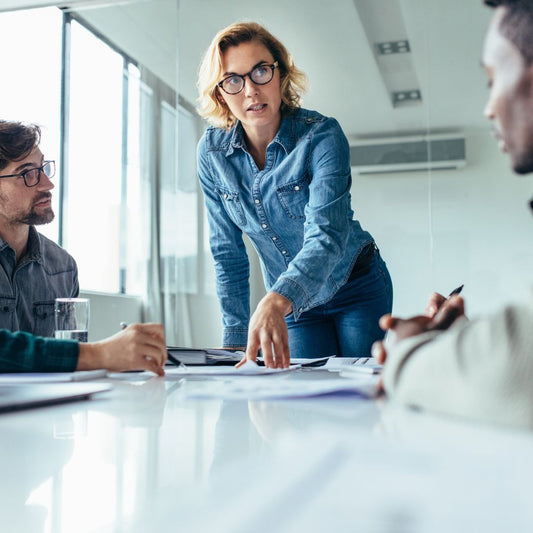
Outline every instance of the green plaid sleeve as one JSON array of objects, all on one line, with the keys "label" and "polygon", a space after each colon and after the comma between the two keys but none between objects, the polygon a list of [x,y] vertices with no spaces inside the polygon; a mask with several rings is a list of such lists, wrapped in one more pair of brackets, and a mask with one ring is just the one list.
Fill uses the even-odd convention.
[{"label": "green plaid sleeve", "polygon": [[67,372],[75,370],[78,362],[79,346],[77,341],[65,340],[58,340],[50,338],[37,337],[25,332],[19,332],[13,333],[6,330],[0,330],[0,372]]}]

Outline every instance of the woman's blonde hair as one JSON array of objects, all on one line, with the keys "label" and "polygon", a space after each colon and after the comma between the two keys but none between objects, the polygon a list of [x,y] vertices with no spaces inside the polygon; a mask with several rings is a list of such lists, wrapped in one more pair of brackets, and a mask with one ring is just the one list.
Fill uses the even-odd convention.
[{"label": "woman's blonde hair", "polygon": [[231,25],[217,33],[207,50],[200,66],[198,82],[199,97],[197,110],[201,116],[214,126],[229,130],[235,125],[236,119],[227,106],[219,98],[217,85],[220,81],[223,74],[222,57],[225,51],[230,47],[249,42],[256,41],[264,45],[278,63],[281,83],[281,113],[285,115],[300,107],[301,95],[305,90],[307,82],[305,74],[295,66],[292,57],[283,44],[262,26],[253,22],[239,22]]}]

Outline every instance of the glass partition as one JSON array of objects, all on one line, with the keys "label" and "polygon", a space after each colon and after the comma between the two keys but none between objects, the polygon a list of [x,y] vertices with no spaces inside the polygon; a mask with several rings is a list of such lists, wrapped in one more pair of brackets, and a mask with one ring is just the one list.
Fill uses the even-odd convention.
[{"label": "glass partition", "polygon": [[[61,163],[56,185],[63,182],[64,193],[59,226],[45,228],[78,258],[82,287],[105,291],[144,294],[150,319],[166,317],[174,342],[217,345],[220,340],[219,318],[202,204],[195,177],[195,145],[206,125],[195,113],[197,66],[216,31],[237,20],[256,20],[264,25],[286,45],[298,66],[308,74],[309,86],[302,105],[338,119],[353,147],[369,146],[367,152],[381,154],[372,173],[363,172],[363,161],[354,155],[352,197],[357,219],[373,234],[392,274],[395,290],[394,312],[407,315],[423,309],[429,291],[446,293],[463,282],[470,314],[490,310],[522,292],[532,258],[529,244],[528,181],[512,176],[506,157],[498,153],[483,115],[486,82],[479,63],[484,33],[492,12],[480,2],[421,0],[296,0],[292,2],[245,0],[133,0],[125,2],[71,2],[69,9],[46,8],[35,11],[15,11],[1,14],[3,31],[0,36],[8,82],[0,86],[0,116],[44,123],[46,150]],[[436,153],[434,142],[451,137],[465,149],[446,168],[446,155]],[[252,300],[256,302],[264,290],[257,260],[252,261]],[[410,156],[406,144],[419,141],[426,148]],[[392,147],[383,154],[382,144]],[[22,30],[26,39],[16,39]]]},{"label": "glass partition", "polygon": [[[421,312],[431,291],[447,294],[462,283],[470,315],[496,308],[513,296],[522,296],[532,258],[529,235],[531,222],[527,204],[530,186],[526,180],[513,176],[506,156],[499,153],[490,133],[490,125],[482,114],[488,91],[480,60],[485,31],[492,13],[480,0],[474,2],[426,0],[338,0],[334,2],[303,0],[268,2],[250,1],[180,0],[180,58],[179,67],[180,93],[192,102],[196,96],[195,81],[202,54],[217,31],[237,20],[254,20],[264,25],[286,45],[298,66],[308,74],[309,86],[302,105],[338,119],[352,145],[391,145],[385,154],[380,147],[380,165],[370,173],[362,173],[362,160],[352,159],[353,184],[352,195],[356,216],[373,235],[391,271],[395,289],[394,310],[401,315]],[[412,162],[409,144],[419,141],[424,148]],[[263,283],[258,275],[258,293]]]}]

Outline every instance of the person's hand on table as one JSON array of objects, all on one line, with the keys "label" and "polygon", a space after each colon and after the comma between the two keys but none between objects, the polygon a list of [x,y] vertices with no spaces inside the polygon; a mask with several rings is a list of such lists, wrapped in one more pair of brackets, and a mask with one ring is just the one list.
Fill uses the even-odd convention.
[{"label": "person's hand on table", "polygon": [[245,357],[235,366],[239,367],[249,360],[256,361],[259,348],[261,350],[265,366],[269,368],[288,368],[290,363],[290,353],[288,339],[288,331],[284,317],[292,311],[292,305],[288,299],[274,292],[269,292],[259,303],[250,320],[246,352]]},{"label": "person's hand on table", "polygon": [[[382,329],[388,332],[387,340],[385,345],[384,341],[378,341],[373,344],[372,349],[372,356],[375,357],[379,364],[385,364],[387,357],[386,344],[390,346],[406,338],[418,335],[429,331],[440,330],[444,331],[450,327],[459,317],[464,316],[464,301],[462,297],[458,296],[453,296],[447,299],[436,293],[432,294],[424,315],[420,315],[405,319],[394,317],[389,314],[382,316],[379,323]],[[437,310],[434,313],[432,306],[437,306]]]},{"label": "person's hand on table", "polygon": [[149,323],[147,324],[132,324],[111,337],[95,343],[80,343],[80,350],[77,370],[83,370],[101,368],[114,371],[139,370],[146,370],[151,371],[160,376],[164,376],[164,366],[167,359],[167,353],[163,325]]}]

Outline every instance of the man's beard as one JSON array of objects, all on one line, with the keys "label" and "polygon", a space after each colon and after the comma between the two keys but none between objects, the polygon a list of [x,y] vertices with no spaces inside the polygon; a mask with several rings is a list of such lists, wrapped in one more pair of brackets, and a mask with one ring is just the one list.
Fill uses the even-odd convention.
[{"label": "man's beard", "polygon": [[41,225],[49,223],[53,220],[55,215],[51,207],[42,213],[36,213],[33,209],[28,213],[24,216],[17,221],[22,224],[31,225]]},{"label": "man's beard", "polygon": [[[53,220],[55,215],[51,207],[47,208],[44,212],[38,213],[36,212],[33,206],[30,211],[20,217],[17,221],[19,223],[29,225],[41,225],[49,223]],[[37,203],[52,196],[49,193],[35,199],[35,203]]]}]

